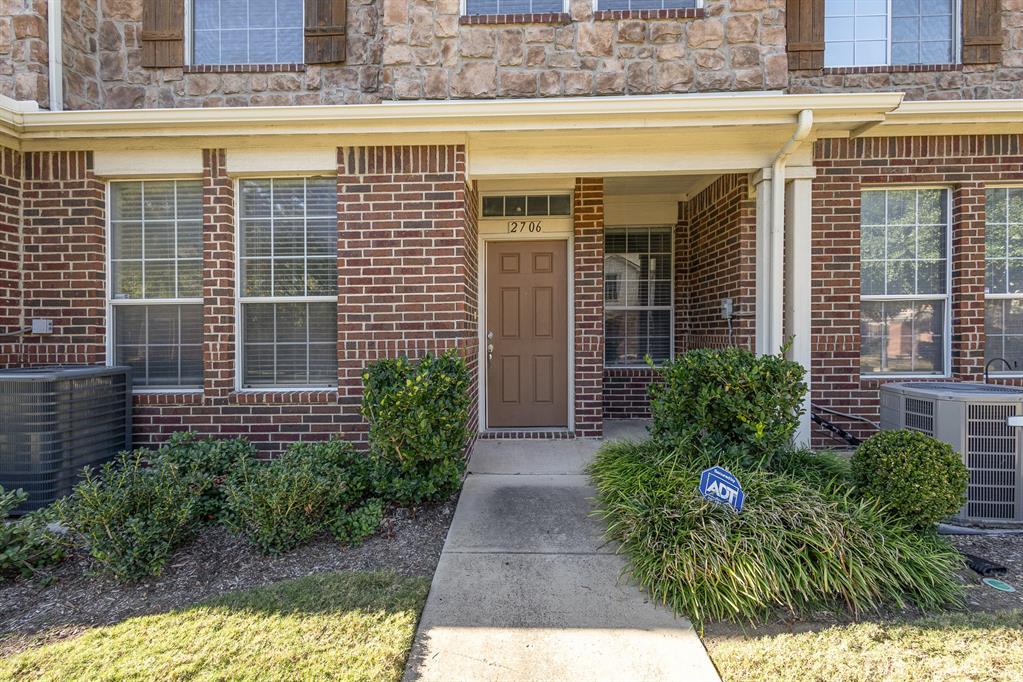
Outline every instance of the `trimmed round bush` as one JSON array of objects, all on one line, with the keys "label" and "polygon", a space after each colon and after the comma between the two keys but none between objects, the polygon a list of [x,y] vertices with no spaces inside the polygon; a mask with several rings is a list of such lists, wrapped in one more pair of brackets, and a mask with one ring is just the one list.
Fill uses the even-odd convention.
[{"label": "trimmed round bush", "polygon": [[852,475],[855,486],[862,495],[876,499],[887,506],[889,513],[918,528],[929,527],[958,511],[964,503],[969,478],[969,474],[959,455],[947,444],[919,432],[907,430],[881,432],[861,444],[852,457]]},{"label": "trimmed round bush", "polygon": [[879,501],[850,495],[851,487],[825,490],[802,478],[760,469],[730,468],[743,487],[746,498],[741,512],[705,499],[697,492],[702,469],[719,460],[720,451],[707,449],[693,441],[672,448],[652,441],[644,443],[616,442],[603,445],[591,467],[602,515],[608,524],[608,538],[619,542],[633,576],[651,596],[698,624],[710,621],[759,621],[781,610],[798,616],[820,608],[843,606],[854,613],[887,605],[899,607],[911,604],[926,610],[961,601],[963,587],[955,575],[963,562],[954,548],[938,535],[918,533],[901,521],[885,515]]}]

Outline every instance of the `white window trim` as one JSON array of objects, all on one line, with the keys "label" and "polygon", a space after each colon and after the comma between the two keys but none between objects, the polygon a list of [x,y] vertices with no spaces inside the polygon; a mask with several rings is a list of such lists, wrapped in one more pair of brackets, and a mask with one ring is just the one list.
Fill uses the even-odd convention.
[{"label": "white window trim", "polygon": [[[105,298],[106,330],[105,349],[107,366],[115,366],[116,346],[115,307],[122,306],[143,305],[147,306],[160,305],[204,305],[204,298],[126,299],[114,299],[113,260],[112,192],[111,188],[113,184],[121,183],[177,181],[202,181],[197,177],[182,176],[178,177],[141,178],[137,177],[112,178],[105,181],[105,202],[104,238],[106,246],[105,267]],[[132,394],[197,394],[203,392],[203,387],[150,387],[133,387]],[[205,381],[205,367],[203,367],[203,375]]]},{"label": "white window trim", "polygon": [[[929,66],[934,64],[927,63],[900,65],[893,65],[892,60],[892,0],[887,0],[886,49],[885,47],[886,59],[885,63],[871,64],[850,64],[826,66],[825,68],[861,68],[899,66]],[[953,51],[951,64],[961,64],[962,58],[962,44],[963,40],[962,27],[962,0],[954,0],[953,13],[953,31],[952,42]],[[825,33],[825,51],[827,48],[827,37]],[[827,19],[827,12],[825,11],[825,22]]]},{"label": "white window trim", "polygon": [[[316,384],[300,386],[279,386],[245,387],[244,382],[244,344],[243,303],[338,303],[338,296],[265,296],[243,297],[242,271],[243,261],[241,254],[242,240],[241,182],[262,179],[332,177],[328,174],[275,174],[271,173],[234,178],[233,182],[235,199],[234,206],[235,219],[234,224],[235,303],[234,307],[235,321],[235,392],[248,394],[335,391],[339,389],[340,377],[336,374],[334,384]],[[335,316],[335,325],[339,324]]]},{"label": "white window trim", "polygon": [[[866,187],[861,189],[861,193],[876,191],[943,190],[946,196],[946,227],[945,231],[946,265],[945,277],[946,291],[944,297],[928,294],[900,295],[860,295],[859,315],[862,320],[862,301],[944,301],[943,349],[943,363],[944,371],[940,373],[904,372],[859,372],[861,379],[882,379],[886,380],[932,378],[948,378],[952,376],[951,366],[952,302],[952,251],[954,218],[952,214],[953,202],[953,189],[947,186],[935,185],[895,185],[886,187]],[[859,354],[862,359],[862,346]]]},{"label": "white window trim", "polygon": [[[605,298],[606,282],[600,296],[604,302],[604,337],[606,345],[606,311],[662,311],[667,310],[669,314],[669,348],[668,361],[675,359],[675,274],[675,261],[676,253],[675,232],[675,225],[605,225],[604,230],[605,235],[609,230],[646,228],[651,229],[667,229],[671,237],[671,245],[670,260],[671,266],[670,289],[670,304],[666,306],[646,306],[608,305]],[[605,356],[602,360],[606,370],[626,370],[647,369],[651,368],[644,362],[640,362],[621,364],[608,364]],[[655,367],[663,366],[655,362]],[[605,260],[607,255],[605,250]]]},{"label": "white window trim", "polygon": [[[184,0],[184,13],[183,66],[190,66],[195,65],[193,52],[194,48],[194,4],[195,0]],[[303,34],[302,47],[302,58],[300,62],[275,62],[275,64],[305,64],[305,39]],[[210,66],[246,66],[252,63],[237,63],[235,64],[219,64]],[[305,25],[305,3],[302,1],[303,25],[303,29]],[[466,0],[460,0],[464,3]]]},{"label": "white window trim", "polygon": [[[1023,370],[997,370],[995,365],[992,365],[989,376],[999,379],[1012,379],[1023,378]],[[984,299],[985,303],[989,300],[1023,300],[1023,292],[1015,293],[989,293],[985,291]],[[1023,189],[1023,185],[1003,184],[988,184],[985,189],[992,190]],[[989,360],[985,354],[984,359],[985,365]],[[985,316],[985,333],[986,331],[986,314]],[[985,252],[985,266],[987,261]],[[1008,240],[1008,233],[1005,238]]]}]

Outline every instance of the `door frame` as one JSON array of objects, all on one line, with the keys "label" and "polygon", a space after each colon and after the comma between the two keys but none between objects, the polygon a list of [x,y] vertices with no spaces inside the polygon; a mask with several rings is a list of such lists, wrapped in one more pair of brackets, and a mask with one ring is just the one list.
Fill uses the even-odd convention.
[{"label": "door frame", "polygon": [[566,241],[566,262],[568,324],[567,335],[567,379],[568,401],[565,427],[501,427],[496,431],[532,431],[573,432],[575,422],[575,365],[574,342],[575,337],[574,276],[574,234],[557,233],[552,235],[537,234],[524,238],[514,234],[486,234],[480,233],[477,240],[478,254],[478,290],[477,294],[478,318],[478,365],[479,369],[478,408],[479,432],[489,432],[487,405],[488,383],[488,370],[486,346],[487,317],[486,300],[488,243],[502,241],[511,242]]}]

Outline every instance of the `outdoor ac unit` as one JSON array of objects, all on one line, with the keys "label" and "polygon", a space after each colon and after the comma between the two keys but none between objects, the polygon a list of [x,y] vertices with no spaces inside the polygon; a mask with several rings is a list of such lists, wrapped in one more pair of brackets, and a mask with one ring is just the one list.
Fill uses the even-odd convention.
[{"label": "outdoor ac unit", "polygon": [[7,490],[22,488],[30,497],[16,512],[21,513],[37,509],[69,493],[83,467],[97,465],[114,457],[118,452],[131,448],[131,403],[132,389],[131,368],[92,366],[88,367],[53,367],[34,369],[0,370],[0,484]]},{"label": "outdoor ac unit", "polygon": [[1023,523],[1023,430],[1009,425],[1009,416],[1023,415],[1023,389],[975,383],[929,382],[908,382],[881,385],[881,430],[910,429],[924,433],[949,444],[960,454],[970,473],[967,502],[958,515],[957,520],[991,525]]}]

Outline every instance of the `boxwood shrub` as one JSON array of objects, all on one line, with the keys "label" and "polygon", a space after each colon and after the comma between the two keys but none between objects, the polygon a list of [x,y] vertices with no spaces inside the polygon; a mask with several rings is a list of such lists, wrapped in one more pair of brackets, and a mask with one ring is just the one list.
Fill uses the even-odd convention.
[{"label": "boxwood shrub", "polygon": [[960,456],[947,444],[922,433],[908,430],[881,431],[857,447],[851,462],[853,479],[859,492],[885,504],[889,513],[918,528],[927,528],[958,511],[964,503],[969,477],[969,473]]},{"label": "boxwood shrub", "polygon": [[7,491],[0,485],[0,581],[17,576],[29,577],[46,567],[62,560],[65,554],[60,538],[48,530],[46,522],[39,513],[30,513],[18,519],[7,519],[11,512],[18,507],[29,497],[22,489]]},{"label": "boxwood shrub", "polygon": [[748,464],[768,465],[775,454],[789,445],[798,425],[806,388],[803,366],[782,356],[758,356],[747,350],[735,347],[718,350],[701,349],[689,351],[657,368],[662,381],[650,384],[651,411],[653,420],[652,433],[655,438],[667,442],[695,436],[705,444],[724,451]]},{"label": "boxwood shrub", "polygon": [[373,454],[381,465],[380,495],[403,505],[413,505],[447,499],[459,487],[464,467],[464,450],[469,438],[468,422],[471,399],[469,392],[471,377],[465,362],[455,351],[438,356],[428,355],[415,362],[405,357],[380,360],[369,365],[363,375],[364,387],[362,413],[369,424],[369,442]]}]

